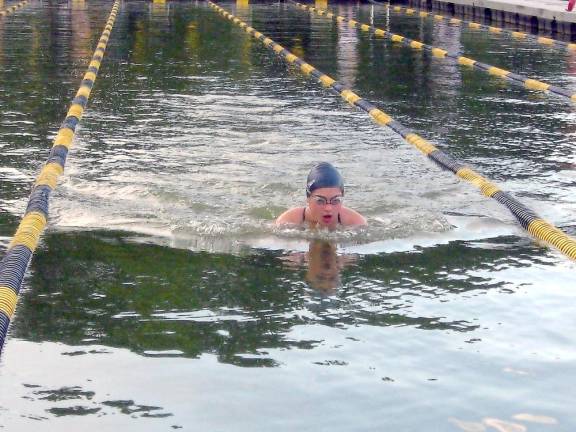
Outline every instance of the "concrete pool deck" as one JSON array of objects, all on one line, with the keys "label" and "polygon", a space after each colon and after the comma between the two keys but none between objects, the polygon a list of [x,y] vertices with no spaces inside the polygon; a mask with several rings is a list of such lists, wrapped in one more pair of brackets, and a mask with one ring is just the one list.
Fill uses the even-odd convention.
[{"label": "concrete pool deck", "polygon": [[472,17],[477,21],[485,20],[510,23],[522,27],[527,27],[534,31],[542,31],[564,33],[576,39],[576,6],[572,12],[565,11],[569,2],[565,0],[412,0],[413,5],[423,8],[432,8],[468,17]]}]

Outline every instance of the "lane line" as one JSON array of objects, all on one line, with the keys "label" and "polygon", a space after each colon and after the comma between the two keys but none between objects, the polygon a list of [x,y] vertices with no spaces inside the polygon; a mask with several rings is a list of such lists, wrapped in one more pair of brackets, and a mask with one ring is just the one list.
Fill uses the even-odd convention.
[{"label": "lane line", "polygon": [[20,9],[27,5],[30,1],[28,0],[24,0],[16,4],[5,8],[6,9],[0,10],[0,17],[4,17],[14,13],[15,12]]},{"label": "lane line", "polygon": [[76,127],[82,117],[99,70],[120,5],[120,0],[116,0],[112,8],[107,22],[80,86],[65,118],[55,138],[47,161],[37,177],[32,189],[26,210],[17,230],[10,243],[6,254],[0,263],[0,354],[4,346],[8,329],[16,307],[18,296],[26,270],[39,241],[48,219],[48,209],[50,193],[56,188],[59,176],[64,172],[65,163],[68,152],[72,145]]},{"label": "lane line", "polygon": [[394,6],[386,5],[395,12],[400,12],[412,16],[416,15],[433,20],[435,23],[442,22],[459,25],[466,26],[472,29],[485,31],[496,34],[501,34],[510,36],[515,39],[522,39],[528,41],[534,42],[545,47],[562,48],[570,52],[576,50],[576,44],[563,41],[553,38],[533,35],[525,32],[509,30],[501,27],[487,25],[475,22],[434,13],[411,7],[409,8],[396,5]]},{"label": "lane line", "polygon": [[522,75],[478,61],[474,59],[462,56],[458,53],[439,48],[411,39],[399,34],[392,33],[369,24],[361,23],[355,20],[351,20],[333,13],[326,10],[308,6],[292,0],[288,0],[288,3],[300,9],[315,13],[338,22],[347,22],[350,27],[359,29],[365,32],[369,32],[379,37],[385,37],[394,42],[400,43],[415,50],[425,50],[431,52],[434,57],[442,59],[449,58],[456,61],[460,65],[471,67],[476,70],[498,77],[513,84],[518,85],[531,90],[540,91],[546,93],[552,93],[556,95],[570,100],[576,103],[576,93],[564,88],[526,77]]}]

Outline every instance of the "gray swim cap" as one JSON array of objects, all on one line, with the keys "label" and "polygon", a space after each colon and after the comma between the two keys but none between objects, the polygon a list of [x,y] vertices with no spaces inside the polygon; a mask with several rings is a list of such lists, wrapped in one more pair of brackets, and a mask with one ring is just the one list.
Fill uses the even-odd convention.
[{"label": "gray swim cap", "polygon": [[320,162],[312,168],[307,178],[306,195],[309,196],[315,190],[321,188],[326,188],[335,187],[340,188],[344,195],[344,183],[342,177],[336,168],[327,162]]}]

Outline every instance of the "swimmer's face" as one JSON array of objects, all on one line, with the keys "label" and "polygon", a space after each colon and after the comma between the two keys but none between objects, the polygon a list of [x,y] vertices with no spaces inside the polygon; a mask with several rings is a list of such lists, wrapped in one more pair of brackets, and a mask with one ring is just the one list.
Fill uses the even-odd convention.
[{"label": "swimmer's face", "polygon": [[335,227],[338,223],[338,214],[342,206],[343,194],[339,187],[332,187],[330,188],[320,188],[313,191],[307,199],[311,218],[313,221],[317,221],[320,226],[329,227]]}]

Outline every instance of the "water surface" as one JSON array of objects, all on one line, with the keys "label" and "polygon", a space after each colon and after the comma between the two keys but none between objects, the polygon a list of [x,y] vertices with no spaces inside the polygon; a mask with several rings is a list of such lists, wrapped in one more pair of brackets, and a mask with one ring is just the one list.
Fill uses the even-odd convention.
[{"label": "water surface", "polygon": [[[51,201],[51,221],[30,267],[0,367],[0,426],[8,430],[175,430],[309,430],[370,431],[376,429],[455,431],[570,431],[576,426],[573,410],[574,364],[574,263],[529,237],[502,206],[438,168],[392,133],[297,73],[202,3],[166,3],[124,2],[62,180]],[[574,106],[565,100],[511,86],[500,80],[364,34],[284,4],[255,4],[248,7],[220,4],[247,22],[491,179],[566,232],[574,234],[575,194]],[[45,158],[106,21],[111,3],[77,1],[53,6],[33,4],[0,22],[0,231],[4,250],[24,210],[31,184]],[[382,6],[336,5],[338,13],[507,69],[576,90],[574,60],[568,53],[494,35],[389,12]],[[273,219],[289,206],[304,204],[304,179],[312,164],[328,159],[342,170],[346,181],[346,203],[369,217],[369,228],[326,233],[274,228]]]}]

